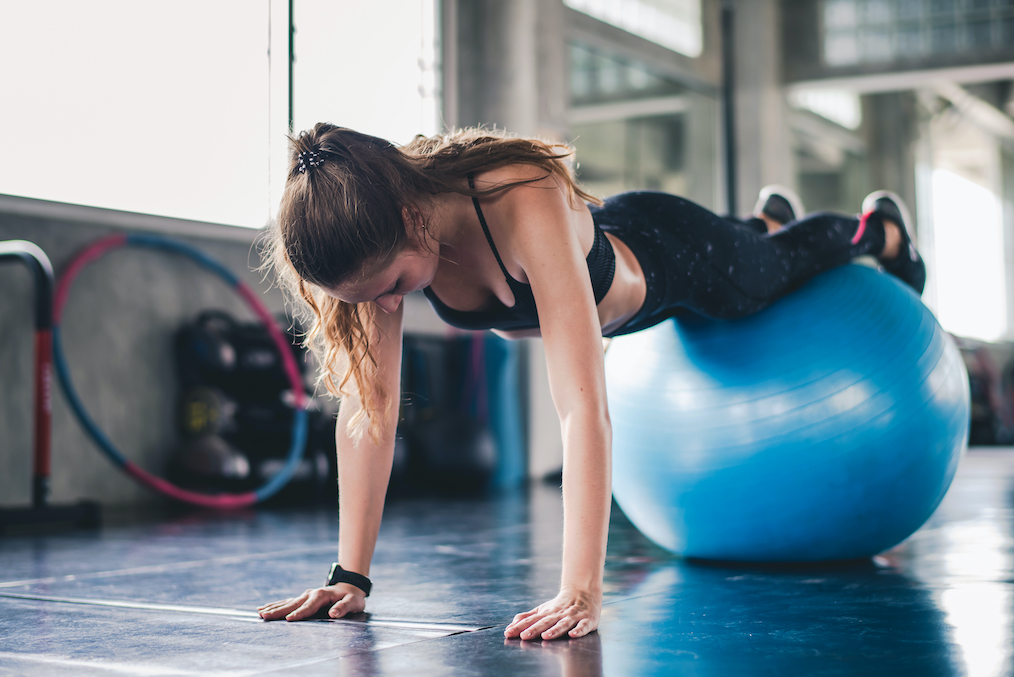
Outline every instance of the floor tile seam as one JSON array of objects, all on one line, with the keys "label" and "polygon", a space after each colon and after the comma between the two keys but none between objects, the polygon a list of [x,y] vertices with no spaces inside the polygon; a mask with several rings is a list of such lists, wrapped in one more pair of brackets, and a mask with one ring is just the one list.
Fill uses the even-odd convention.
[{"label": "floor tile seam", "polygon": [[[0,592],[0,598],[54,603],[75,604],[137,610],[162,611],[202,615],[223,616],[256,621],[262,620],[257,612],[225,607],[203,607],[195,605],[166,604],[151,602],[133,602],[125,600],[108,600],[88,598],[77,598],[13,594]],[[313,619],[324,622],[354,624],[404,630],[447,632],[445,636],[473,632],[495,626],[468,626],[461,624],[415,621],[403,619],[372,618],[365,621],[359,621],[348,619]]]},{"label": "floor tile seam", "polygon": [[135,602],[127,600],[113,600],[35,595],[28,595],[5,593],[0,593],[0,599],[12,599],[47,603],[68,604],[137,610],[164,611],[207,615],[224,616],[247,619],[259,618],[257,612],[223,607],[197,607],[190,605],[178,605],[158,603]]},{"label": "floor tile seam", "polygon": [[669,594],[678,589],[678,586],[674,586],[665,590],[626,597],[617,598],[603,602],[603,607],[614,605],[619,603],[660,596]]}]

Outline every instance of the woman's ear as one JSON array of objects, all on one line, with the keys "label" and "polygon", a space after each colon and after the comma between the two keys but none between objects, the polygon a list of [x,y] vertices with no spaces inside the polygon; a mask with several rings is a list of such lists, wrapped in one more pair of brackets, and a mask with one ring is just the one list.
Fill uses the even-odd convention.
[{"label": "woman's ear", "polygon": [[411,233],[423,226],[422,221],[421,213],[415,205],[407,204],[401,208],[401,213],[407,233]]},{"label": "woman's ear", "polygon": [[404,225],[409,239],[421,243],[426,241],[427,237],[427,230],[425,220],[421,211],[416,205],[411,204],[407,204],[402,207],[401,213]]},{"label": "woman's ear", "polygon": [[415,205],[409,204],[404,204],[401,209],[402,218],[406,233],[411,240],[422,236],[421,230],[423,225],[420,211]]}]

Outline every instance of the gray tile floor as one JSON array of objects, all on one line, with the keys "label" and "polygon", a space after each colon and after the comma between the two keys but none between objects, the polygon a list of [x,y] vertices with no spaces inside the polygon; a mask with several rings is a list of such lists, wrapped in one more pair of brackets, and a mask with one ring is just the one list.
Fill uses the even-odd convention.
[{"label": "gray tile floor", "polygon": [[709,565],[678,560],[649,544],[616,510],[612,524],[606,578],[606,601],[600,631],[583,639],[552,642],[505,641],[501,632],[512,615],[552,596],[559,574],[561,499],[555,488],[536,485],[528,494],[477,501],[398,501],[389,505],[376,557],[369,614],[351,621],[262,622],[252,610],[259,604],[319,584],[333,558],[338,520],[332,511],[253,511],[230,515],[203,514],[115,523],[98,532],[0,539],[0,675],[366,675],[853,675],[966,675],[977,677],[1014,674],[1014,450],[979,449],[969,452],[944,503],[928,524],[904,544],[870,562],[833,567],[769,568]]}]

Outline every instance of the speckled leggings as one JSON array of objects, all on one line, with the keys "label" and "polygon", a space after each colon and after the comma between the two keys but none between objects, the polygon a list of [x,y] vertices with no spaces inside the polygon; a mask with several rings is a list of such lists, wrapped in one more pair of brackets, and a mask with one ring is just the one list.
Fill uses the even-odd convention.
[{"label": "speckled leggings", "polygon": [[692,202],[670,194],[654,192],[628,192],[609,198],[601,208],[591,208],[595,221],[605,231],[616,236],[632,250],[644,271],[647,284],[646,301],[636,316],[611,336],[642,330],[685,310],[715,318],[735,318],[755,313],[822,271],[845,264],[860,255],[880,253],[884,246],[884,225],[876,213],[867,219],[866,227],[857,244],[851,244],[859,226],[859,218],[826,212],[810,214],[774,234],[765,236],[721,217]]}]

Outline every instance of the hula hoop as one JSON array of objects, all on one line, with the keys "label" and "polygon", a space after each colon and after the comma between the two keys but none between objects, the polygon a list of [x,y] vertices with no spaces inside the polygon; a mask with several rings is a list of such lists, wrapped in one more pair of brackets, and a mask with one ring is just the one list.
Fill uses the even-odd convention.
[{"label": "hula hoop", "polygon": [[[117,234],[93,242],[75,256],[60,277],[54,299],[52,336],[54,365],[61,386],[71,408],[89,436],[111,462],[141,484],[157,492],[178,500],[206,507],[224,509],[248,506],[264,500],[278,492],[291,478],[302,459],[308,430],[305,393],[301,377],[287,341],[266,308],[252,290],[222,264],[194,247],[174,239],[155,235]],[[286,464],[281,471],[257,490],[238,494],[227,493],[212,495],[186,490],[144,470],[124,456],[112,443],[90,416],[79,398],[71,380],[61,341],[62,314],[74,279],[84,267],[111,251],[126,246],[137,246],[184,255],[222,278],[249,306],[265,326],[278,350],[295,399],[291,443]]]}]

